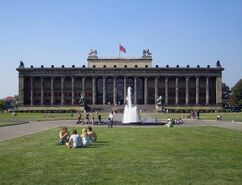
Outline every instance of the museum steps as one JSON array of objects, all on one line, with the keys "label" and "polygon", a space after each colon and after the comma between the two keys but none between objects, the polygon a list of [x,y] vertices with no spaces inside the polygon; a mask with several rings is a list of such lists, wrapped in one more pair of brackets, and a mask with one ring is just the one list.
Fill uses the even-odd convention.
[{"label": "museum steps", "polygon": [[[91,112],[110,112],[112,111],[123,112],[124,108],[124,105],[117,106],[109,105],[86,105],[85,107],[86,111]],[[138,107],[137,109],[138,111],[141,110],[145,112],[154,112],[155,110],[155,105],[137,105]]]}]

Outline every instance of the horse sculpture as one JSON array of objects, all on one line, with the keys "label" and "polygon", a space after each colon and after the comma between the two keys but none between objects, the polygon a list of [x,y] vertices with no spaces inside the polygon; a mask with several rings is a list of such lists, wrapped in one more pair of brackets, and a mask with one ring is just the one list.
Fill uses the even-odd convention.
[{"label": "horse sculpture", "polygon": [[97,56],[97,50],[93,50],[91,49],[88,54],[90,56]]},{"label": "horse sculpture", "polygon": [[143,56],[148,57],[146,56],[151,56],[152,54],[149,49],[144,49],[143,52]]}]

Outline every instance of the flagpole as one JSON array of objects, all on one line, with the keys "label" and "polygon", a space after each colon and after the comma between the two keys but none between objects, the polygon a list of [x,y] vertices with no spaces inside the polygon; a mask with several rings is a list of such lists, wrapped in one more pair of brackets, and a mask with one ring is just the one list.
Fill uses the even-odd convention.
[{"label": "flagpole", "polygon": [[120,42],[119,44],[119,48],[118,46],[119,54],[119,60],[120,58]]}]

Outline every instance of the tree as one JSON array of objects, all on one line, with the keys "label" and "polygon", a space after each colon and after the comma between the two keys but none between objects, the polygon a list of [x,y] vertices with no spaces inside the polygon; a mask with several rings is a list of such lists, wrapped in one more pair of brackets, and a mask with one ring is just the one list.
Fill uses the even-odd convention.
[{"label": "tree", "polygon": [[242,79],[240,79],[235,85],[232,89],[232,94],[229,99],[229,103],[232,105],[234,105],[238,106],[242,105]]},{"label": "tree", "polygon": [[228,86],[224,83],[222,83],[222,99],[227,100],[229,98],[231,91],[229,87],[230,86]]},{"label": "tree", "polygon": [[8,102],[2,99],[0,99],[0,110],[2,110],[6,109],[7,103]]}]

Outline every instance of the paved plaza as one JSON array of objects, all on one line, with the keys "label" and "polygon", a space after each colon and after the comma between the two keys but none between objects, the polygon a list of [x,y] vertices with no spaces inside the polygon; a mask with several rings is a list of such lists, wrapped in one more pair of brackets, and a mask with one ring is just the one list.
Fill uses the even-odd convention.
[{"label": "paved plaza", "polygon": [[[0,127],[0,142],[6,140],[24,136],[36,133],[50,129],[58,127],[64,127],[62,126],[72,127],[85,127],[88,125],[77,125],[75,120],[60,120],[56,121],[50,121],[36,122],[32,122],[24,124],[10,126]],[[216,121],[192,120],[184,120],[185,123],[181,125],[175,126],[176,127],[200,126],[213,126],[231,129],[241,130],[242,132],[242,122],[221,121],[218,122]],[[114,125],[114,127],[137,127],[142,128],[152,127],[156,128],[158,127],[167,128],[163,126],[159,126],[149,125],[151,126],[144,125],[140,126],[138,125],[124,125],[118,124],[120,125]],[[105,127],[108,125],[93,125],[93,127]]]}]

